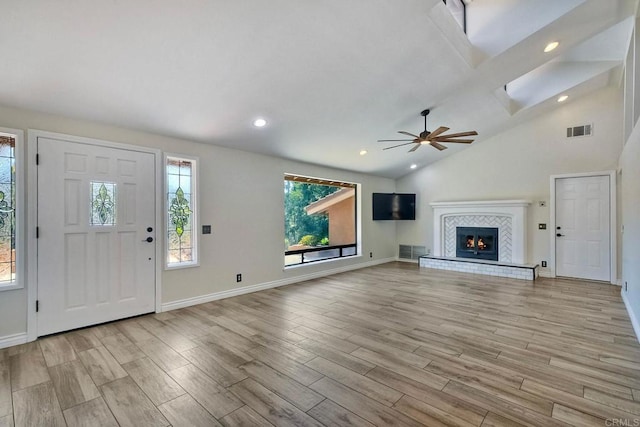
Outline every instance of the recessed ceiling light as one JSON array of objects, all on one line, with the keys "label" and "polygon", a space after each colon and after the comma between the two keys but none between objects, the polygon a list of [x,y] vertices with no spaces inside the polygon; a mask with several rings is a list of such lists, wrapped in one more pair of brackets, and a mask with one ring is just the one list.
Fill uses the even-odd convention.
[{"label": "recessed ceiling light", "polygon": [[554,41],[546,45],[545,49],[544,47],[544,52],[547,53],[552,51],[558,47],[559,43],[560,42]]},{"label": "recessed ceiling light", "polygon": [[414,164],[410,165],[411,170],[412,169],[416,169],[417,168],[417,164]]},{"label": "recessed ceiling light", "polygon": [[362,156],[366,155],[368,152],[369,151],[362,149],[364,150],[362,150],[358,153]]},{"label": "recessed ceiling light", "polygon": [[259,119],[254,120],[253,125],[256,127],[264,127],[267,123],[267,121],[266,120],[262,118],[257,118]]},{"label": "recessed ceiling light", "polygon": [[568,95],[564,95],[560,96],[557,100],[557,102],[561,103],[562,102],[566,101],[568,99]]}]

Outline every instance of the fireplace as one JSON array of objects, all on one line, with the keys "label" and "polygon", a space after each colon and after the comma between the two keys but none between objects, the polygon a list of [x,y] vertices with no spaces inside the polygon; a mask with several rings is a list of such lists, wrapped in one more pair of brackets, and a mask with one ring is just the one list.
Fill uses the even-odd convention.
[{"label": "fireplace", "polygon": [[527,200],[487,200],[479,201],[433,202],[429,204],[433,207],[433,255],[437,257],[456,257],[456,227],[493,227],[499,230],[498,236],[499,246],[498,261],[503,263],[524,264],[528,262],[527,251],[527,235],[526,228],[528,206],[532,203]]},{"label": "fireplace", "polygon": [[498,261],[498,228],[482,227],[456,227],[456,257],[469,258]]}]

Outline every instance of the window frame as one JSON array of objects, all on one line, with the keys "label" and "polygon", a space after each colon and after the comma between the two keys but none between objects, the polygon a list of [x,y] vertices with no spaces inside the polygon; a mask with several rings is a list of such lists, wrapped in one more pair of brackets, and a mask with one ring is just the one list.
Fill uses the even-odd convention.
[{"label": "window frame", "polygon": [[[343,188],[352,188],[355,190],[354,199],[354,228],[355,240],[353,244],[330,245],[316,249],[304,249],[300,250],[284,251],[283,266],[284,270],[303,267],[309,265],[313,265],[321,263],[330,262],[362,256],[361,227],[361,184],[339,179],[331,179],[312,177],[294,173],[284,173],[283,182],[289,181],[321,185],[326,185],[339,184],[338,187]],[[304,261],[304,253],[325,251],[333,249],[339,251],[339,255],[334,257],[329,257],[316,260]],[[289,251],[291,255],[300,254],[302,257],[302,262],[293,264],[286,264],[285,257]],[[356,253],[343,255],[343,249],[347,249],[353,247]],[[285,203],[283,198],[283,210],[284,218],[286,221],[286,213],[284,210]]]},{"label": "window frame", "polygon": [[[164,243],[164,257],[163,262],[164,270],[172,270],[185,268],[200,267],[199,247],[200,241],[198,232],[199,228],[199,157],[175,153],[164,153],[163,158],[163,171],[164,189],[163,193],[164,203],[163,201],[164,212],[163,216],[164,224],[162,228],[164,235],[163,239]],[[192,251],[194,260],[188,262],[168,263],[169,243],[169,206],[168,197],[169,189],[167,163],[169,159],[181,161],[188,161],[192,163],[191,186],[191,197],[190,201],[192,210]]]},{"label": "window frame", "polygon": [[24,178],[26,173],[24,165],[24,133],[22,130],[0,127],[0,136],[12,137],[15,141],[14,155],[15,161],[15,184],[16,188],[15,223],[15,245],[16,267],[16,277],[15,281],[9,282],[4,282],[0,281],[0,292],[25,288],[25,278],[26,274],[25,265],[25,260],[26,256],[25,251],[25,237],[24,221],[26,213],[25,206],[25,182]]},{"label": "window frame", "polygon": [[[454,18],[458,23],[463,30],[463,31],[466,35],[467,31],[467,12],[465,0],[459,0],[460,5],[461,3],[462,9],[462,22],[459,22],[457,18],[454,15]],[[445,5],[451,14],[451,10],[449,10],[449,5],[447,5],[447,0],[443,0],[443,1]]]}]

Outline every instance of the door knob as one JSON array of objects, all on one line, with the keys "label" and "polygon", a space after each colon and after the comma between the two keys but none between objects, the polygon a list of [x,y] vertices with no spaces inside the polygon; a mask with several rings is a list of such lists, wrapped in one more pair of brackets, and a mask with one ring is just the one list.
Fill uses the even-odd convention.
[{"label": "door knob", "polygon": [[557,237],[560,237],[565,236],[559,233],[556,234]]},{"label": "door knob", "polygon": [[143,241],[143,242],[147,242],[149,243],[153,242],[153,237],[148,237],[144,240]]}]

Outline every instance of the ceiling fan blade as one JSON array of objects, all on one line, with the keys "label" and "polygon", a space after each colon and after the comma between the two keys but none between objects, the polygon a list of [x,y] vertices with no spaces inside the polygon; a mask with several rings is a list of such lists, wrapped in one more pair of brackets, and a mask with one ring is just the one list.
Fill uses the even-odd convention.
[{"label": "ceiling fan blade", "polygon": [[413,139],[386,139],[384,140],[377,140],[377,142],[392,142],[409,141],[413,141]]},{"label": "ceiling fan blade", "polygon": [[442,137],[449,138],[454,137],[471,136],[475,136],[479,134],[475,131],[466,131],[468,132],[463,132],[446,135],[442,135]]},{"label": "ceiling fan blade", "polygon": [[416,146],[409,150],[409,152],[413,152],[417,150],[417,149],[421,147],[422,144],[420,143],[416,143]]},{"label": "ceiling fan blade", "polygon": [[405,131],[398,131],[398,133],[413,137],[413,138],[417,139],[421,138],[418,136]]},{"label": "ceiling fan blade", "polygon": [[441,126],[437,129],[429,134],[426,138],[428,141],[432,140],[438,136],[439,135],[449,130],[449,129],[450,128]]},{"label": "ceiling fan blade", "polygon": [[441,138],[437,138],[434,140],[438,142],[453,143],[471,143],[475,140],[471,139],[453,139],[446,137],[439,137]]},{"label": "ceiling fan blade", "polygon": [[430,141],[429,144],[430,145],[435,148],[439,150],[440,151],[447,149],[448,147],[445,146],[438,143],[434,141]]},{"label": "ceiling fan blade", "polygon": [[411,144],[414,142],[408,142],[406,143],[397,145],[389,147],[384,148],[383,150],[388,150],[390,149],[399,147]]}]

